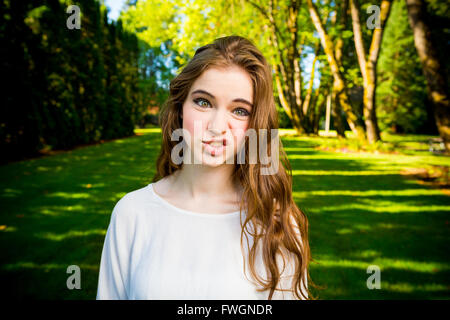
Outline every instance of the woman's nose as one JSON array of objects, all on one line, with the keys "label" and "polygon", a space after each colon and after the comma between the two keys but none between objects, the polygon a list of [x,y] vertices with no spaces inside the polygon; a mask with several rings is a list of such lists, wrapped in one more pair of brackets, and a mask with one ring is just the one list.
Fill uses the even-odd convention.
[{"label": "woman's nose", "polygon": [[228,126],[226,115],[222,112],[219,111],[215,112],[214,113],[208,124],[208,130],[214,133],[214,135],[218,135],[225,134]]}]

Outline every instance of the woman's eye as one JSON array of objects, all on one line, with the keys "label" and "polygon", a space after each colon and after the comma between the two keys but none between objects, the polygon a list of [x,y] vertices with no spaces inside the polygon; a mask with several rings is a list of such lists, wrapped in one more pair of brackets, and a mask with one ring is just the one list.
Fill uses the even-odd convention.
[{"label": "woman's eye", "polygon": [[202,102],[206,102],[208,104],[210,103],[206,100],[202,98],[198,98],[193,100],[197,105],[199,105],[200,107],[204,107],[205,106],[200,103]]},{"label": "woman's eye", "polygon": [[[208,108],[206,107],[211,106],[208,100],[201,98],[197,98],[193,100],[197,105],[203,108]],[[250,115],[250,113],[244,108],[237,108],[233,111],[235,112],[239,112],[236,115],[245,117]]]},{"label": "woman's eye", "polygon": [[242,111],[237,115],[243,116],[247,116],[251,114],[245,109],[243,108],[238,108],[234,110],[237,111]]}]

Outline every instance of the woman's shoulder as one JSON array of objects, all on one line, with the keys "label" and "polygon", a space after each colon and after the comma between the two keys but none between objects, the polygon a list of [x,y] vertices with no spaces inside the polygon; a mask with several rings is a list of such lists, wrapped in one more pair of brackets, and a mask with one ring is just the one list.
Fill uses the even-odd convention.
[{"label": "woman's shoulder", "polygon": [[135,218],[139,214],[144,211],[149,211],[145,209],[151,199],[151,193],[149,189],[151,184],[145,186],[128,192],[119,199],[116,203],[113,210],[112,215],[121,220]]}]

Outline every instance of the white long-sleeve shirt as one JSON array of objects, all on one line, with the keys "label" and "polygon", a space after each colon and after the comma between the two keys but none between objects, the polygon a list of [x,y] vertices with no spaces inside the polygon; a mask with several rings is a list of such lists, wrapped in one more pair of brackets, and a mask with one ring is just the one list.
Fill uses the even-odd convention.
[{"label": "white long-sleeve shirt", "polygon": [[[200,213],[184,210],[173,205],[154,192],[152,182],[145,187],[128,193],[118,201],[113,209],[102,252],[98,284],[97,299],[166,299],[170,300],[187,299],[199,300],[220,299],[267,300],[269,291],[257,292],[256,282],[251,278],[248,263],[246,265],[247,278],[244,273],[244,262],[240,244],[240,211],[224,214]],[[274,291],[273,299],[295,299],[291,292]],[[286,276],[281,282],[281,288],[291,288],[291,278]],[[262,259],[258,259],[256,268],[266,280],[266,273],[262,273]],[[248,251],[244,235],[244,253]],[[287,272],[292,272],[288,265]]]}]

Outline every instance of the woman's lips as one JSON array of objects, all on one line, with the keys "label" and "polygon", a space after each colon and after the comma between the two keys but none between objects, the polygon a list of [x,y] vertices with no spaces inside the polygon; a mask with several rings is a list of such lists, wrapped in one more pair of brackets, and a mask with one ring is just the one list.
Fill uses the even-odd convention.
[{"label": "woman's lips", "polygon": [[210,141],[205,140],[201,141],[207,144],[214,143],[222,143],[225,147],[227,144],[227,140],[228,139],[224,138],[221,140],[208,140]]},{"label": "woman's lips", "polygon": [[222,154],[223,153],[225,149],[225,145],[215,146],[213,146],[206,142],[202,142],[205,148],[210,154],[214,156],[218,156]]}]

